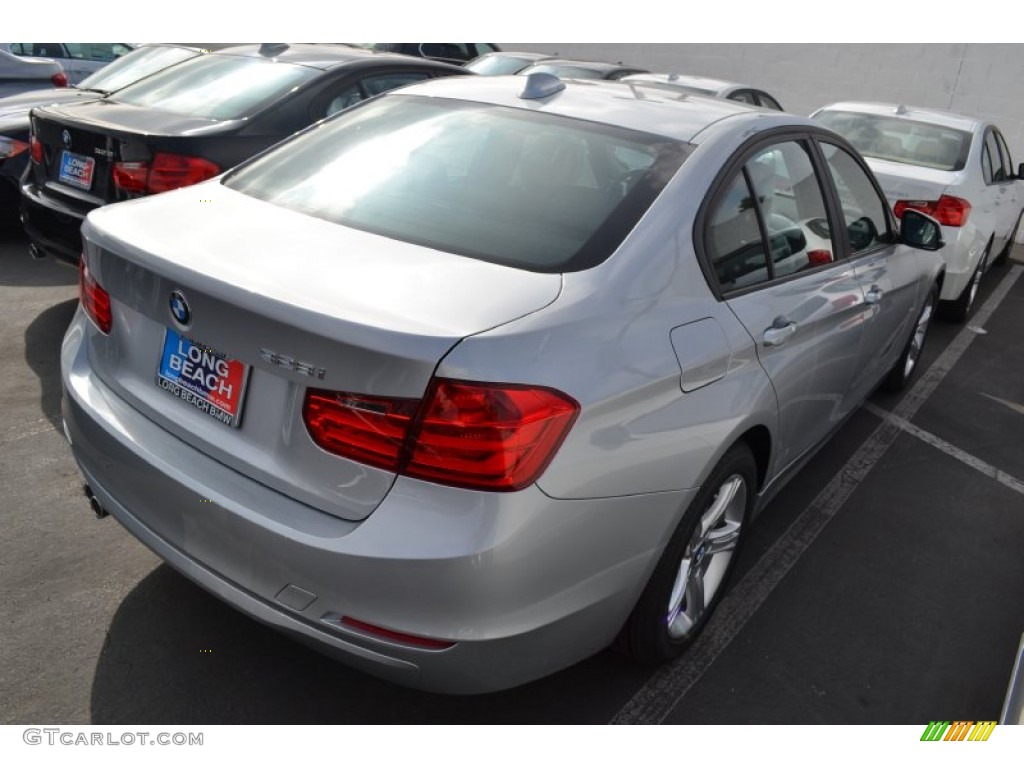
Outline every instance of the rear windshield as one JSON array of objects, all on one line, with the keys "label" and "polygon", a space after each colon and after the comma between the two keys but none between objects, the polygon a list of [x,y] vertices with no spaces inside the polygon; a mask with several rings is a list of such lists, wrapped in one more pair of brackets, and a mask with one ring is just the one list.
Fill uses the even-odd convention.
[{"label": "rear windshield", "polygon": [[110,92],[120,89],[168,67],[199,55],[199,51],[173,46],[146,46],[137,49],[108,64],[78,84],[80,89],[93,89]]},{"label": "rear windshield", "polygon": [[483,56],[467,64],[466,68],[480,75],[493,76],[510,75],[518,72],[531,63],[532,59],[515,57],[504,54]]},{"label": "rear windshield", "polygon": [[671,92],[683,92],[695,95],[708,96],[715,96],[716,90],[705,88],[689,85],[684,85],[676,83],[666,83],[654,81],[626,79],[624,82],[649,88],[653,88]]},{"label": "rear windshield", "polygon": [[816,115],[815,119],[843,136],[864,156],[900,163],[948,171],[961,171],[966,163],[971,141],[971,134],[957,129],[902,118],[841,111],[825,111]]},{"label": "rear windshield", "polygon": [[604,72],[583,66],[556,64],[547,64],[539,63],[530,66],[522,71],[521,74],[526,75],[537,73],[551,74],[560,78],[587,79],[604,79]]},{"label": "rear windshield", "polygon": [[453,253],[539,272],[576,271],[600,263],[616,249],[685,159],[688,145],[666,138],[595,123],[488,104],[394,94],[377,99],[340,115],[240,168],[222,181],[226,186],[265,201],[343,225]]},{"label": "rear windshield", "polygon": [[207,54],[188,61],[121,90],[115,97],[117,101],[139,106],[158,108],[172,113],[223,120],[234,119],[251,115],[297,86],[321,74],[320,70],[293,64],[252,57]]}]

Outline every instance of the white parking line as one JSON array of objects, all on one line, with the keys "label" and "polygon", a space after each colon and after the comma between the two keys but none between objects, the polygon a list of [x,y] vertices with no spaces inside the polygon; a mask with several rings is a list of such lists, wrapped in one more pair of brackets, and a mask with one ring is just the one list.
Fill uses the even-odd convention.
[{"label": "white parking line", "polygon": [[[786,531],[722,600],[702,634],[680,658],[656,671],[610,721],[614,724],[661,723],[731,642],[842,506],[902,431],[894,419],[885,419],[872,433]],[[907,423],[954,366],[963,353],[978,336],[964,327],[891,413],[895,417]],[[1024,267],[1015,264],[975,315],[974,323],[982,327],[1018,280]]]},{"label": "white parking line", "polygon": [[1024,415],[1024,405],[1023,405],[1010,401],[982,392],[980,392],[981,395],[989,399],[999,403],[1020,414]]},{"label": "white parking line", "polygon": [[981,459],[951,444],[939,437],[908,422],[904,419],[897,416],[869,402],[864,405],[866,410],[884,420],[888,420],[895,424],[901,430],[917,438],[978,471],[990,478],[1019,493],[1024,494],[1024,483]]}]

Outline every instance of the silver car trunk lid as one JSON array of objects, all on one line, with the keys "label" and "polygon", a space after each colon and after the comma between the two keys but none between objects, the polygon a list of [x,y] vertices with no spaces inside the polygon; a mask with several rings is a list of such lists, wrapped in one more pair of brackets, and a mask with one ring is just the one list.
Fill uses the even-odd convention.
[{"label": "silver car trunk lid", "polygon": [[[450,254],[354,230],[253,199],[212,182],[150,198],[106,207],[92,212],[83,228],[90,271],[112,298],[115,325],[109,338],[93,332],[90,347],[91,366],[115,392],[177,437],[234,469],[328,513],[353,520],[364,519],[388,492],[394,474],[329,454],[315,445],[302,422],[302,400],[308,387],[385,397],[420,398],[440,360],[460,339],[521,317],[554,302],[561,288],[561,275],[533,273]],[[169,331],[249,366],[236,428],[219,421],[157,385],[157,375]],[[178,326],[172,316],[172,295],[186,301],[191,315],[188,327]]]}]

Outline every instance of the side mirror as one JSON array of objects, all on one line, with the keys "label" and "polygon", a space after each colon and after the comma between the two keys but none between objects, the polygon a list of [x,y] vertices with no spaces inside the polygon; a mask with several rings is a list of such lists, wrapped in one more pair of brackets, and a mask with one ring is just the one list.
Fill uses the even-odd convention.
[{"label": "side mirror", "polygon": [[903,211],[900,229],[900,242],[914,248],[930,251],[940,250],[945,244],[941,231],[941,226],[937,220],[919,211],[907,208]]}]

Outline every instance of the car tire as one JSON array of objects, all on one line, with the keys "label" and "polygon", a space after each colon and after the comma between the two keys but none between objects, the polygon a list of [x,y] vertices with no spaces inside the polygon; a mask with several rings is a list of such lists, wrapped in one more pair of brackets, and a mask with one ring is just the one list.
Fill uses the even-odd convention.
[{"label": "car tire", "polygon": [[1016,237],[1019,230],[1022,218],[1024,218],[1024,210],[1022,210],[1004,248],[993,262],[993,266],[1000,266],[1005,264],[1014,246]]},{"label": "car tire", "polygon": [[938,287],[933,285],[911,331],[910,337],[902,353],[882,384],[883,389],[890,392],[898,392],[903,390],[909,382],[917,368],[925,343],[938,300]]},{"label": "car tire", "polygon": [[641,663],[662,663],[676,657],[697,637],[724,593],[733,568],[756,495],[757,465],[747,444],[739,443],[731,448],[718,463],[687,509],[664,550],[652,575],[620,634],[616,645],[619,650]]},{"label": "car tire", "polygon": [[959,296],[955,300],[944,302],[940,307],[944,319],[961,324],[966,321],[973,308],[982,277],[985,274],[992,244],[991,238],[976,268],[967,284]]}]

